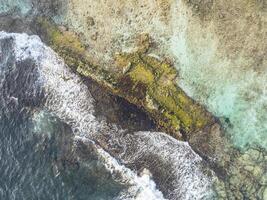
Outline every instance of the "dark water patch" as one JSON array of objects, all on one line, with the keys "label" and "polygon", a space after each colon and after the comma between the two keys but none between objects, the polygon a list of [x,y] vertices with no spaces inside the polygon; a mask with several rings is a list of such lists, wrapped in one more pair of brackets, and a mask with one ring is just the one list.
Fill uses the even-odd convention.
[{"label": "dark water patch", "polygon": [[35,63],[32,59],[26,59],[16,63],[16,64],[12,66],[6,65],[8,66],[6,75],[5,76],[5,81],[3,85],[4,91],[4,96],[16,98],[18,102],[17,101],[18,105],[29,106],[39,106],[41,102],[42,104],[42,99],[44,99],[44,96],[42,88],[38,82],[38,70]]},{"label": "dark water patch", "polygon": [[[8,118],[2,117],[0,128],[1,157],[0,168],[1,173],[0,186],[0,199],[45,199],[50,196],[50,199],[57,199],[57,195],[66,196],[68,192],[64,187],[60,187],[61,183],[60,177],[56,179],[53,178],[53,174],[51,170],[51,162],[53,157],[53,153],[50,150],[52,143],[49,145],[48,139],[44,138],[43,139],[33,134],[31,122],[22,114],[17,114],[17,117]],[[59,186],[55,192],[56,186]]]},{"label": "dark water patch", "polygon": [[68,154],[61,160],[61,166],[65,170],[59,170],[61,171],[64,183],[71,185],[71,188],[77,199],[111,199],[115,198],[120,194],[118,193],[127,187],[122,185],[121,185],[116,182],[113,178],[110,172],[106,170],[105,166],[104,166],[92,145],[85,144],[79,141],[78,141],[75,148],[74,152],[74,157],[71,158]]},{"label": "dark water patch", "polygon": [[9,13],[11,14],[0,14],[0,29],[1,31],[12,32],[22,33],[24,32],[30,34],[32,34],[32,32],[30,28],[30,23],[31,19],[24,17],[17,16],[13,13]]},{"label": "dark water patch", "polygon": [[51,17],[59,15],[64,13],[65,10],[67,5],[68,5],[68,1],[66,0],[31,0],[32,2],[32,7],[33,9],[32,10],[33,15],[35,11],[35,15],[37,12],[39,16],[44,16]]},{"label": "dark water patch", "polygon": [[148,115],[147,113],[146,113],[136,106],[128,102],[122,98],[111,94],[104,88],[100,85],[91,79],[83,77],[83,79],[91,94],[94,99],[94,103],[95,113],[94,113],[98,120],[104,120],[108,123],[113,124],[113,123],[124,129],[131,131],[141,131],[139,130],[148,131],[156,131],[156,125]]},{"label": "dark water patch", "polygon": [[36,122],[30,119],[29,113],[22,112],[10,118],[2,116],[0,124],[0,172],[1,176],[0,183],[0,199],[10,200],[17,199],[21,200],[26,199],[67,199],[83,200],[92,199],[112,199],[116,197],[123,187],[116,183],[101,163],[88,147],[77,144],[74,152],[73,149],[73,139],[70,127],[51,116],[46,115]]}]

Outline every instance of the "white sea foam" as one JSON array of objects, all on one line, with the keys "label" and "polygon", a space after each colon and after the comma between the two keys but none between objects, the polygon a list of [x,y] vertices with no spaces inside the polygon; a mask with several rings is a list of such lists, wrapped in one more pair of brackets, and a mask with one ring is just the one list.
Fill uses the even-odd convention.
[{"label": "white sea foam", "polygon": [[[70,71],[64,64],[63,60],[56,55],[51,48],[45,46],[37,36],[29,36],[25,34],[11,34],[0,31],[0,39],[14,37],[14,53],[17,60],[23,60],[29,58],[33,59],[36,63],[40,74],[39,81],[45,91],[46,96],[45,109],[54,114],[72,127],[77,140],[94,142],[91,140],[94,135],[101,134],[105,131],[111,135],[110,143],[114,142],[124,147],[124,154],[118,157],[125,162],[135,161],[145,155],[156,154],[158,158],[171,165],[171,174],[174,179],[171,183],[175,188],[169,195],[171,199],[182,199],[186,200],[197,199],[206,199],[209,195],[211,183],[207,177],[200,171],[201,162],[201,158],[195,154],[187,143],[179,142],[162,133],[140,132],[132,134],[120,139],[120,130],[114,126],[111,131],[106,123],[97,121],[94,115],[93,99],[87,88],[82,82],[81,78]],[[95,144],[98,154],[103,160],[107,169],[112,172],[119,171],[122,177],[122,182],[126,182],[130,184],[129,191],[130,196],[123,194],[121,199],[153,200],[165,199],[162,194],[158,189],[148,169],[144,169],[140,176],[136,173],[120,163],[107,152]],[[133,153],[132,148],[137,149]],[[169,169],[160,169],[164,171]]]},{"label": "white sea foam", "polygon": [[[128,168],[118,163],[118,161],[97,145],[95,143],[95,145],[100,156],[105,162],[104,163],[107,169],[111,172],[120,172],[121,176],[120,178],[121,182],[126,183],[130,185],[130,188],[127,190],[131,193],[129,194],[124,194],[119,198],[127,199],[131,199],[133,198],[137,200],[143,200],[147,199],[152,200],[163,200],[165,199],[162,194],[156,187],[156,186],[155,182],[151,179],[151,175],[147,169],[144,169],[143,173],[139,176]],[[94,142],[83,137],[75,136],[75,140],[80,140],[84,142]]]},{"label": "white sea foam", "polygon": [[15,53],[17,60],[23,60],[27,58],[31,58],[35,60],[39,68],[41,74],[40,78],[40,82],[43,82],[44,88],[47,95],[46,106],[49,110],[55,113],[59,117],[68,123],[70,123],[75,130],[80,133],[93,133],[97,132],[101,124],[96,121],[93,112],[94,112],[93,105],[93,98],[84,84],[81,84],[82,80],[78,76],[74,74],[66,67],[61,59],[48,47],[44,46],[38,36],[29,36],[25,34],[12,34],[15,39]]},{"label": "white sea foam", "polygon": [[[64,121],[71,124],[77,134],[80,134],[75,139],[87,140],[88,135],[97,133],[101,126],[101,123],[97,122],[93,114],[94,111],[93,106],[93,99],[85,85],[81,84],[81,79],[77,76],[71,73],[69,69],[65,67],[63,61],[49,48],[45,46],[37,36],[29,36],[25,34],[11,34],[0,32],[0,39],[7,37],[13,37],[15,40],[15,55],[17,60],[23,60],[28,58],[32,58],[36,61],[41,73],[40,81],[44,83],[45,90],[48,95],[46,105],[47,109],[55,114]],[[131,187],[131,193],[136,192],[136,199],[140,200],[144,197],[154,200],[164,199],[162,193],[156,189],[156,185],[147,174],[140,177],[135,174],[134,172],[120,164],[106,152],[98,146],[98,154],[104,159],[107,169],[119,171],[130,184],[134,186]]]},{"label": "white sea foam", "polygon": [[[192,200],[193,199],[210,199],[213,195],[210,187],[211,185],[211,181],[200,169],[203,165],[201,164],[202,160],[191,148],[187,142],[182,142],[175,139],[169,136],[164,133],[154,132],[138,132],[131,135],[124,140],[129,141],[134,141],[134,143],[130,142],[128,148],[136,150],[132,154],[127,156],[127,162],[134,162],[143,158],[144,154],[153,156],[155,160],[153,164],[154,167],[162,167],[168,173],[164,178],[165,183],[168,183],[175,186],[175,190],[169,191],[169,196],[174,199]],[[164,160],[166,165],[165,168],[159,160]]]}]

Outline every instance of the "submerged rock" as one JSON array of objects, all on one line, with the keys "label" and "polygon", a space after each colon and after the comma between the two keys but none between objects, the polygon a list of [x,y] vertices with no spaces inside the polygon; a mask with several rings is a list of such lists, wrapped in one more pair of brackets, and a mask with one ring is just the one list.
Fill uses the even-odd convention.
[{"label": "submerged rock", "polygon": [[264,191],[267,184],[266,175],[267,177],[267,172],[266,165],[267,167],[266,151],[262,149],[258,148],[251,148],[235,157],[235,160],[233,160],[229,169],[228,174],[227,181],[217,183],[216,188],[218,195],[219,199],[247,199],[245,198],[252,199],[265,199],[264,195]]}]

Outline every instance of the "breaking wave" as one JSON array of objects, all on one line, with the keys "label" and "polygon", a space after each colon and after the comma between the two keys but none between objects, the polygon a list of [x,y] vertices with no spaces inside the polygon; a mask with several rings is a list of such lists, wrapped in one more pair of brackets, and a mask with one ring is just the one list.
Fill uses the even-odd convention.
[{"label": "breaking wave", "polygon": [[[106,122],[97,120],[94,114],[94,99],[80,77],[67,68],[62,60],[49,47],[45,46],[37,36],[30,36],[23,34],[0,32],[0,93],[1,97],[0,103],[2,115],[7,116],[25,109],[29,108],[36,125],[34,130],[47,129],[44,123],[45,117],[39,113],[47,112],[66,124],[71,128],[73,135],[71,149],[78,151],[81,145],[89,148],[89,154],[93,152],[97,159],[111,175],[114,181],[124,186],[114,199],[135,199],[140,200],[147,199],[151,200],[170,199],[210,199],[212,195],[212,177],[211,172],[202,160],[190,147],[187,143],[178,141],[163,133],[153,132],[140,132],[130,133]],[[78,156],[74,158],[85,163],[84,156]],[[60,170],[56,169],[56,176],[60,176]]]}]

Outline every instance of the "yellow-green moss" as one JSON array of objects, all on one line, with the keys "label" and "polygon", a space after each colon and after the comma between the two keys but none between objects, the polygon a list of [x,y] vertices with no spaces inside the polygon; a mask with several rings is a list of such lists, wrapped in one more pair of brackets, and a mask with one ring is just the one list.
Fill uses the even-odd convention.
[{"label": "yellow-green moss", "polygon": [[[126,65],[131,64],[130,69],[124,74],[125,78],[128,74],[131,79],[126,79],[129,92],[122,95],[126,98],[130,98],[131,83],[133,89],[136,82],[142,83],[145,87],[145,95],[142,95],[139,101],[143,102],[144,109],[148,111],[160,127],[175,134],[181,131],[188,133],[194,132],[199,129],[204,129],[208,125],[214,121],[213,117],[203,108],[186,95],[176,84],[175,78],[176,80],[177,73],[173,66],[167,62],[161,61],[151,56],[134,52],[136,53],[124,53],[115,55],[120,62],[119,65],[123,63]],[[157,110],[151,108],[151,102],[157,105]],[[147,95],[150,97],[148,98],[142,98]]]},{"label": "yellow-green moss", "polygon": [[39,26],[40,31],[39,35],[43,36],[45,40],[64,60],[67,65],[80,74],[84,76],[92,78],[102,84],[110,88],[111,89],[113,84],[116,84],[116,73],[113,74],[99,66],[92,64],[87,51],[85,47],[77,35],[70,31],[62,30],[56,25],[50,21],[44,18],[38,18],[36,22],[37,26]]},{"label": "yellow-green moss", "polygon": [[203,108],[186,95],[183,90],[176,85],[177,72],[171,64],[165,61],[160,61],[159,59],[146,55],[145,51],[139,51],[131,53],[119,53],[113,56],[117,67],[116,71],[108,71],[101,67],[91,63],[87,50],[79,39],[79,37],[72,32],[61,30],[55,25],[44,19],[38,19],[37,23],[45,37],[50,46],[63,58],[67,65],[80,74],[84,76],[92,78],[102,85],[106,86],[107,89],[114,94],[120,96],[147,111],[161,129],[171,134],[175,137],[181,139],[181,132],[189,134],[208,125],[214,121],[214,118]]},{"label": "yellow-green moss", "polygon": [[143,66],[143,65],[140,64],[138,65],[129,73],[131,78],[136,82],[141,82],[147,85],[148,84],[152,84],[154,80],[154,76],[152,72],[148,69]]},{"label": "yellow-green moss", "polygon": [[78,54],[84,54],[85,50],[84,45],[83,45],[75,34],[71,32],[67,31],[60,30],[58,27],[47,20],[42,18],[39,18],[38,20],[38,24],[40,27],[42,29],[46,31],[46,37],[47,35],[49,41],[48,42],[54,47],[58,49],[60,49],[61,47],[62,51],[64,47],[65,51],[67,49]]}]

